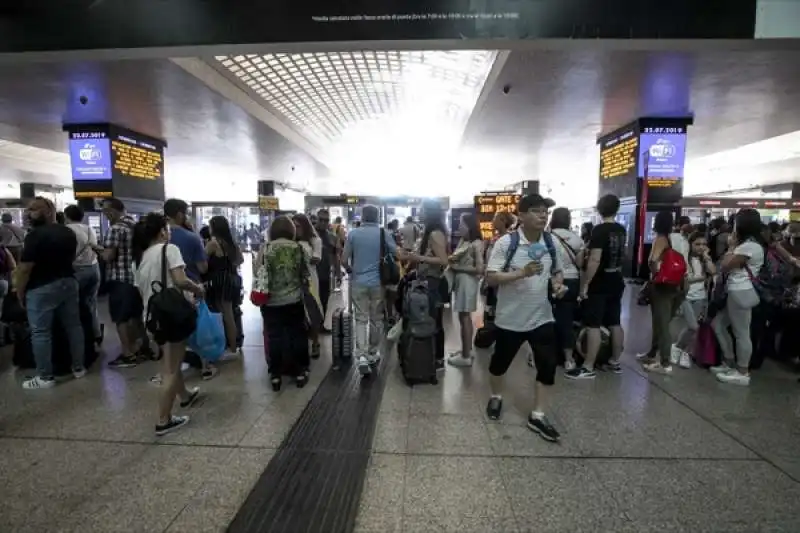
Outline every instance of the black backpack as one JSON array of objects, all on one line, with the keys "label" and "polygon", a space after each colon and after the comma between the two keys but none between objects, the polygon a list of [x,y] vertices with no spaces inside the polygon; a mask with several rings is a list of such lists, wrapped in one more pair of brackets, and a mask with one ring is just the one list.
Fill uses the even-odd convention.
[{"label": "black backpack", "polygon": [[185,298],[181,290],[175,287],[167,287],[167,262],[166,251],[168,244],[162,246],[161,280],[152,282],[151,287],[154,292],[147,303],[147,311],[146,326],[148,331],[152,333],[157,344],[171,343],[184,341],[195,332],[197,320],[197,312],[193,304]]}]

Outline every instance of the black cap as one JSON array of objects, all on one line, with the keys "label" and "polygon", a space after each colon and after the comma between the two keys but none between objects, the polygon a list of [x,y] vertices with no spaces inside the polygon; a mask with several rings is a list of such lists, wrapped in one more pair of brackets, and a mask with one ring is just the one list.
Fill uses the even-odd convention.
[{"label": "black cap", "polygon": [[552,208],[556,204],[551,198],[546,198],[538,194],[534,193],[535,194],[529,194],[521,197],[518,206],[518,211],[521,213],[529,211],[530,209],[539,207]]}]

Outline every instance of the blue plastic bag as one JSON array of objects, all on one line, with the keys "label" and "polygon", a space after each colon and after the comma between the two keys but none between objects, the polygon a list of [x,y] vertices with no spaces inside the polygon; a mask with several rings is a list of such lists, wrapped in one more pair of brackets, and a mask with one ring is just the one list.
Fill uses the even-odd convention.
[{"label": "blue plastic bag", "polygon": [[188,347],[202,358],[210,362],[215,362],[219,360],[225,351],[226,345],[226,341],[223,323],[221,314],[211,312],[205,301],[200,301],[197,309],[198,313],[196,331],[188,338]]}]

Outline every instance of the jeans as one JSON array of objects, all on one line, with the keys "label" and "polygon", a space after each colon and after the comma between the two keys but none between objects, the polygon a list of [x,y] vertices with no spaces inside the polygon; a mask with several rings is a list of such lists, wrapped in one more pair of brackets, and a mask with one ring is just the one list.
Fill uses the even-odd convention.
[{"label": "jeans", "polygon": [[[734,365],[744,369],[749,368],[753,347],[750,332],[752,310],[759,302],[759,297],[753,288],[728,292],[725,307],[719,312],[712,322],[712,326],[722,351],[724,360],[730,367]],[[734,354],[733,340],[728,331],[729,326],[732,331],[736,344]]]},{"label": "jeans", "polygon": [[384,298],[384,288],[380,286],[372,287],[367,287],[352,285],[352,300],[355,325],[355,351],[357,356],[368,356],[373,357],[377,354],[383,335],[383,322],[385,309]]},{"label": "jeans", "polygon": [[698,300],[684,300],[680,307],[685,325],[678,336],[676,346],[682,350],[691,352],[694,348],[699,327],[699,318],[705,314],[708,302],[705,298]]},{"label": "jeans", "polygon": [[60,279],[28,291],[26,295],[26,303],[28,319],[30,325],[32,348],[39,377],[49,379],[53,377],[52,351],[53,329],[56,319],[65,332],[69,342],[73,370],[84,369],[84,335],[80,321],[79,304],[79,285],[74,277]]},{"label": "jeans", "polygon": [[79,291],[80,301],[87,306],[91,315],[94,335],[96,339],[100,338],[101,334],[97,312],[97,297],[100,284],[100,272],[98,264],[79,266],[75,268],[75,276],[79,285]]}]

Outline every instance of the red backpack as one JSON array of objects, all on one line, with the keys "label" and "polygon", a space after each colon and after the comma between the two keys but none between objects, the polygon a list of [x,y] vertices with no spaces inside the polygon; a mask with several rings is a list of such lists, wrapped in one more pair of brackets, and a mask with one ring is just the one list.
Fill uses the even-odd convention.
[{"label": "red backpack", "polygon": [[687,264],[685,259],[682,254],[674,250],[671,245],[661,253],[660,266],[657,272],[654,273],[652,283],[674,286],[681,286],[687,271]]}]

